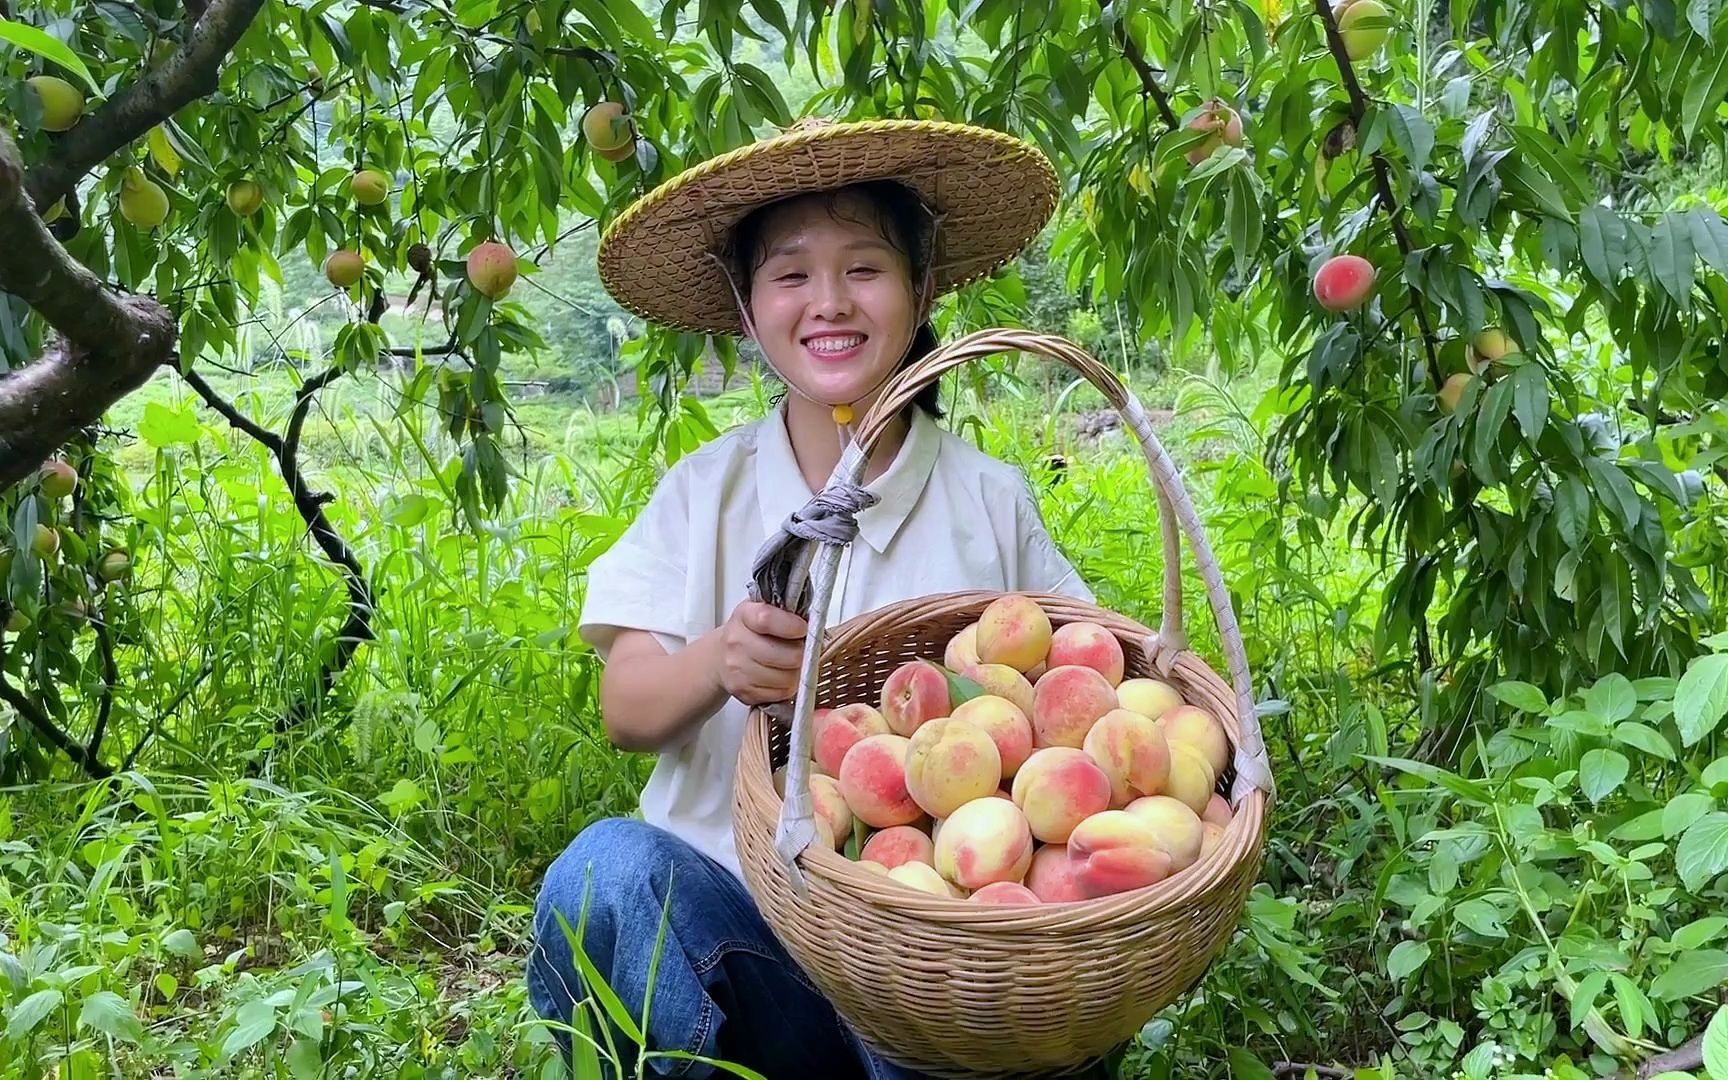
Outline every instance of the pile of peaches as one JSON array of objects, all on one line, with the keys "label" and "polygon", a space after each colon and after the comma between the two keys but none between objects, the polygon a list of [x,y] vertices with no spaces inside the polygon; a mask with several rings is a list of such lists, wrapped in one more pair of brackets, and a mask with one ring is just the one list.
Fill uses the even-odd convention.
[{"label": "pile of peaches", "polygon": [[[1214,791],[1232,751],[1219,720],[1156,678],[1125,678],[1125,656],[1116,636],[1096,622],[1070,621],[1053,630],[1048,614],[1029,597],[1007,593],[948,643],[942,662],[914,659],[891,671],[877,704],[851,703],[814,713],[811,790],[820,841],[909,888],[986,903],[1057,903],[1102,897],[1159,882],[1192,866],[1218,843],[1232,814],[1228,803]],[[784,796],[784,768],[775,779]]]}]

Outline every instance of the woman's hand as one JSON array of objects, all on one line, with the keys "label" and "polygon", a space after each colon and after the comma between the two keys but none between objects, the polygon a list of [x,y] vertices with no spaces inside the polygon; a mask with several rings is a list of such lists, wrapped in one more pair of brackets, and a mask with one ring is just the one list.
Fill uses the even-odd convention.
[{"label": "woman's hand", "polygon": [[796,693],[807,625],[806,619],[771,604],[745,601],[737,605],[720,631],[719,682],[728,694],[746,704],[753,706],[793,699]]}]

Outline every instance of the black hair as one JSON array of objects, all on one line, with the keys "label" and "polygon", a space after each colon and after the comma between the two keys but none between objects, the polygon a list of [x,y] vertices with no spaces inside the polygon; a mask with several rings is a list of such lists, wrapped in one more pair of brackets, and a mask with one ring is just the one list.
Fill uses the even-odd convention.
[{"label": "black hair", "polygon": [[[811,194],[824,200],[830,216],[840,219],[838,200],[847,192],[862,195],[874,211],[875,225],[887,241],[907,256],[913,283],[923,282],[927,259],[931,257],[930,218],[917,196],[903,184],[888,180],[872,180]],[[791,199],[811,196],[801,195],[770,203],[750,211],[732,230],[730,248],[733,269],[745,293],[756,268],[765,260],[764,231],[771,212]],[[915,328],[905,357],[897,370],[903,370],[933,351],[938,344],[933,325],[927,318]],[[922,387],[912,404],[937,419],[943,416],[940,401],[940,381]]]}]

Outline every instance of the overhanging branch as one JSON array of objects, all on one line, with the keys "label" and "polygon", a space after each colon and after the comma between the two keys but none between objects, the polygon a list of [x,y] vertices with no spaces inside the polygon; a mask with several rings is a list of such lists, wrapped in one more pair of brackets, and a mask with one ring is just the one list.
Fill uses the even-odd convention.
[{"label": "overhanging branch", "polygon": [[[1166,94],[1157,81],[1156,76],[1141,49],[1130,33],[1123,16],[1118,17],[1113,24],[1114,34],[1127,60],[1139,75],[1144,92],[1152,98],[1167,126],[1174,131],[1179,125],[1179,121]],[[1098,0],[1101,11],[1109,9],[1110,0]]]},{"label": "overhanging branch", "polygon": [[0,252],[0,291],[14,294],[41,315],[60,337],[38,361],[0,376],[0,490],[20,480],[81,429],[95,423],[110,404],[143,384],[170,354],[178,329],[171,312],[150,298],[117,296],[61,246],[42,222],[26,192],[22,160],[9,135],[0,128]]},{"label": "overhanging branch", "polygon": [[193,101],[215,92],[221,67],[264,5],[264,0],[213,0],[189,32],[183,45],[162,66],[148,71],[68,132],[56,144],[53,154],[31,169],[26,184],[36,206],[48,206],[74,188],[79,179],[126,144],[142,136]]}]

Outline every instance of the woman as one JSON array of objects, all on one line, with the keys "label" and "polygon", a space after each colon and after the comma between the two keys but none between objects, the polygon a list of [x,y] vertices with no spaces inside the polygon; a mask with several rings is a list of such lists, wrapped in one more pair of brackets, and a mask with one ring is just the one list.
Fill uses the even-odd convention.
[{"label": "woman", "polygon": [[[746,599],[753,559],[786,518],[825,486],[845,446],[849,419],[863,416],[892,374],[935,347],[928,316],[936,294],[988,273],[1016,255],[1047,220],[1057,196],[1054,172],[1037,150],[995,131],[917,121],[811,124],[685,171],[628,209],[608,232],[600,253],[602,279],[620,303],[647,318],[687,330],[748,335],[789,390],[769,417],[714,440],[670,469],[639,518],[591,568],[580,632],[606,661],[600,701],[608,735],[618,747],[661,755],[641,800],[642,820],[602,820],[583,830],[550,869],[539,900],[528,986],[540,1015],[566,1022],[581,985],[559,917],[576,927],[587,904],[584,950],[633,1015],[640,1019],[662,912],[671,908],[647,1026],[650,1047],[743,1063],[772,1078],[917,1075],[883,1060],[857,1040],[774,937],[741,880],[731,829],[734,768],[749,709],[795,696],[806,623],[793,613]],[[935,386],[893,422],[870,456],[863,483],[878,500],[857,515],[858,536],[845,550],[830,610],[831,624],[908,597],[970,588],[1059,592],[1090,600],[1092,594],[1053,544],[1022,474],[938,427]],[[708,1076],[700,1062],[665,1058],[655,1063],[669,1075]]]}]

